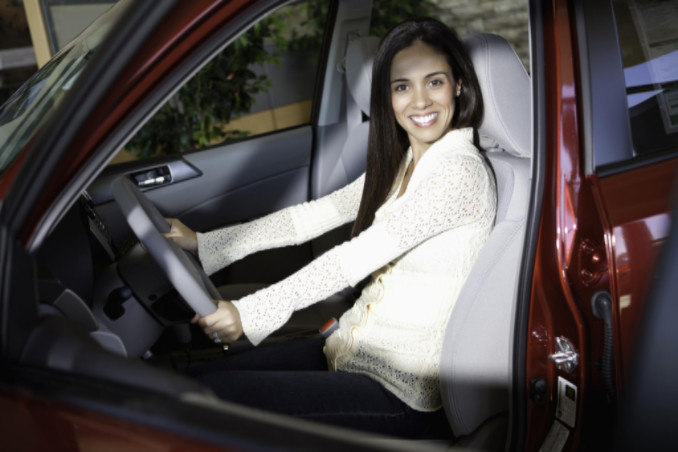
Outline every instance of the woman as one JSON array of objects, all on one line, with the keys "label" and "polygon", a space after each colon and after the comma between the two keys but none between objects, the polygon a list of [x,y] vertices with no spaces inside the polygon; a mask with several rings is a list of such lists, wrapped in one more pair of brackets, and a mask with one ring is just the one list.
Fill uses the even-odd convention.
[{"label": "woman", "polygon": [[[197,377],[226,399],[324,422],[402,436],[420,436],[437,421],[445,423],[438,386],[438,370],[444,330],[458,294],[493,224],[497,202],[492,174],[473,143],[474,131],[482,121],[482,98],[471,61],[453,31],[434,19],[409,20],[393,28],[381,43],[374,60],[371,101],[371,122],[366,174],[348,186],[317,201],[294,206],[252,222],[198,235],[174,219],[169,237],[196,253],[209,274],[255,251],[304,242],[340,225],[355,220],[352,240],[330,250],[285,280],[236,301],[219,301],[217,311],[198,320],[205,333],[216,341],[230,343],[244,334],[255,346],[286,322],[292,313],[372,276],[353,307],[341,317],[338,329],[325,341],[295,341],[238,355],[208,367]],[[256,369],[277,369],[267,374]]]}]

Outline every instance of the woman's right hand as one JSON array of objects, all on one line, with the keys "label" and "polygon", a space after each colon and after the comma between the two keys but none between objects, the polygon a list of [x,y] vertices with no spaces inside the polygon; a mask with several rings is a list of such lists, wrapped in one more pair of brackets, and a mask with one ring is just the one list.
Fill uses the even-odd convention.
[{"label": "woman's right hand", "polygon": [[185,225],[179,220],[175,218],[166,218],[166,220],[170,225],[170,232],[163,235],[168,239],[171,240],[185,250],[197,255],[198,250],[197,233]]},{"label": "woman's right hand", "polygon": [[220,343],[229,344],[235,341],[243,335],[243,328],[241,318],[238,310],[231,302],[220,300],[216,301],[217,309],[212,313],[204,317],[200,317],[196,314],[191,323],[197,323],[208,337],[216,343]]}]

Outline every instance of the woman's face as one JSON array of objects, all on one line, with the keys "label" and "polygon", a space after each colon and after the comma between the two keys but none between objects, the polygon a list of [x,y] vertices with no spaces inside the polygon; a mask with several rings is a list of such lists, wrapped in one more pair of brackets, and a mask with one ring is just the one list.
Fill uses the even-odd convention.
[{"label": "woman's face", "polygon": [[455,107],[454,99],[462,81],[455,81],[450,67],[444,55],[425,43],[418,41],[412,45],[398,52],[391,63],[390,76],[390,84],[392,107],[397,122],[407,133],[415,156],[419,156],[433,143],[450,130]]}]

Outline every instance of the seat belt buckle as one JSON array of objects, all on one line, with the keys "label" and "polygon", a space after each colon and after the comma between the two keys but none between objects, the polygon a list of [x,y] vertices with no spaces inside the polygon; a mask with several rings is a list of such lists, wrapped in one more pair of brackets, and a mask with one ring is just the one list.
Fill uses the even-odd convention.
[{"label": "seat belt buckle", "polygon": [[319,332],[323,337],[327,337],[331,335],[339,326],[339,323],[337,319],[333,317],[324,324],[319,328]]}]

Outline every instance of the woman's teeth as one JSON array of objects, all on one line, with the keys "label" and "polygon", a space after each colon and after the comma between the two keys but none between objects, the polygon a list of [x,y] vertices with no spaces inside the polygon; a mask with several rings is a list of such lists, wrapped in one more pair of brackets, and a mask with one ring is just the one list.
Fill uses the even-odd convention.
[{"label": "woman's teeth", "polygon": [[438,117],[438,113],[432,113],[427,115],[421,116],[410,116],[410,119],[418,125],[420,126],[424,126],[428,125],[432,122]]}]

